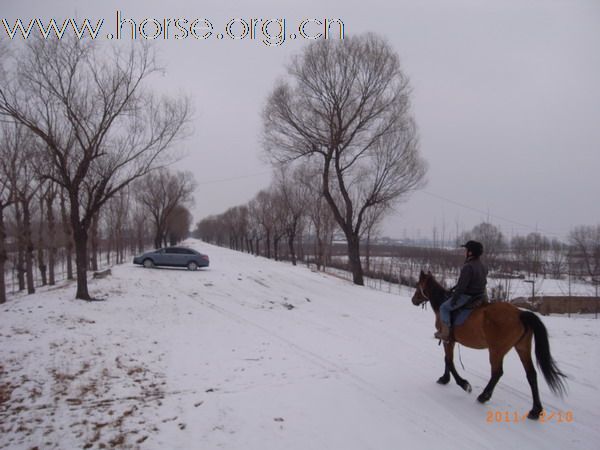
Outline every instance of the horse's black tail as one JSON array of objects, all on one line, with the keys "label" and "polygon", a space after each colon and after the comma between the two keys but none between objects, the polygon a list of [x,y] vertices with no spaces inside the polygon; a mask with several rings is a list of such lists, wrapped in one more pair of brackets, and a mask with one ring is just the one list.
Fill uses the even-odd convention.
[{"label": "horse's black tail", "polygon": [[526,329],[532,330],[535,338],[535,351],[537,363],[543,374],[552,392],[560,396],[566,392],[566,387],[563,378],[568,378],[560,371],[551,355],[547,331],[543,323],[535,313],[528,311],[521,311],[520,318]]}]

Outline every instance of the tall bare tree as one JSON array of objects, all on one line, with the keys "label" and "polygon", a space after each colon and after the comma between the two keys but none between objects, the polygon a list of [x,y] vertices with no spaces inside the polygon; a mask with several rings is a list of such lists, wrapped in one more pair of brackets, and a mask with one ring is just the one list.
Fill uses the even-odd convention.
[{"label": "tall bare tree", "polygon": [[34,268],[33,253],[34,247],[32,233],[32,210],[34,206],[32,202],[40,187],[40,183],[33,164],[38,150],[37,143],[32,134],[27,128],[18,123],[4,124],[4,142],[12,156],[2,164],[8,166],[5,171],[10,181],[16,206],[15,213],[17,224],[17,239],[19,249],[23,256],[25,265],[24,271],[26,276],[27,290],[29,294],[35,293],[34,278]]},{"label": "tall bare tree", "polygon": [[196,187],[196,183],[191,172],[180,172],[173,173],[166,169],[161,169],[147,175],[136,184],[137,195],[138,201],[144,205],[155,227],[155,233],[154,244],[155,248],[159,248],[166,242],[167,236],[167,225],[170,214],[174,211],[177,206],[183,206],[191,202],[193,198],[193,193]]},{"label": "tall bare tree", "polygon": [[311,199],[310,190],[301,180],[304,175],[302,165],[291,171],[287,170],[283,167],[277,174],[275,181],[275,189],[278,191],[281,202],[281,218],[283,231],[287,239],[289,255],[293,265],[296,265],[297,255],[296,246],[296,242],[303,227],[305,219],[307,218],[307,208]]},{"label": "tall bare tree", "polygon": [[250,202],[251,214],[255,217],[260,229],[260,234],[264,239],[264,256],[271,258],[273,254],[273,245],[276,232],[276,221],[275,200],[272,189],[265,189],[258,192],[254,199]]},{"label": "tall bare tree", "polygon": [[275,164],[287,164],[299,158],[317,160],[320,167],[323,194],[346,237],[349,261],[355,284],[364,285],[359,246],[361,233],[366,212],[375,205],[392,203],[421,185],[427,168],[418,153],[417,131],[410,110],[408,77],[401,70],[399,57],[386,42],[374,35],[369,34],[338,41],[326,40],[316,41],[308,46],[303,53],[294,58],[288,69],[289,81],[281,81],[270,95],[264,113],[264,143],[267,154]]},{"label": "tall bare tree", "polygon": [[48,261],[48,282],[50,286],[55,285],[55,272],[57,248],[56,239],[56,226],[54,204],[58,194],[58,186],[54,183],[47,183],[44,195],[44,199],[46,208],[47,237]]},{"label": "tall bare tree", "polygon": [[124,229],[128,221],[131,205],[129,189],[124,189],[111,199],[107,204],[104,214],[104,218],[106,225],[106,236],[107,240],[106,257],[107,264],[110,262],[110,258],[111,250],[115,249],[115,263],[122,263],[124,259]]},{"label": "tall bare tree", "polygon": [[143,87],[148,77],[158,70],[151,48],[145,45],[132,45],[128,51],[122,51],[120,47],[112,47],[112,53],[94,41],[84,41],[74,37],[63,40],[31,38],[19,54],[19,61],[14,60],[5,74],[0,74],[0,113],[26,126],[45,143],[46,166],[54,168],[45,176],[64,188],[69,200],[69,217],[75,244],[77,272],[77,299],[91,299],[87,287],[88,233],[94,216],[109,199],[130,183],[169,161],[169,149],[176,138],[180,136],[190,113],[187,100],[158,99]]},{"label": "tall bare tree", "polygon": [[175,245],[187,238],[189,236],[192,219],[192,214],[186,207],[180,204],[176,206],[167,218],[166,228],[166,232],[168,239],[170,245]]},{"label": "tall bare tree", "polygon": [[10,173],[12,165],[12,159],[16,157],[11,146],[7,145],[8,139],[6,135],[10,131],[8,123],[0,128],[0,304],[6,303],[5,265],[7,260],[7,254],[6,243],[7,233],[5,221],[5,210],[14,203],[14,198],[12,186],[10,179]]}]

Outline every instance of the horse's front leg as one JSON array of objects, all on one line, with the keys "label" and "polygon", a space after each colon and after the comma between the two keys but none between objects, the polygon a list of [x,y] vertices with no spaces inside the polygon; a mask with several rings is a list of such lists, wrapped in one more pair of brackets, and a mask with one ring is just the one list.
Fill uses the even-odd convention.
[{"label": "horse's front leg", "polygon": [[450,379],[450,373],[453,376],[457,384],[464,390],[469,393],[473,390],[469,382],[458,374],[454,365],[453,358],[454,342],[450,342],[448,343],[444,343],[445,357],[445,373],[436,381],[440,384],[447,384]]}]

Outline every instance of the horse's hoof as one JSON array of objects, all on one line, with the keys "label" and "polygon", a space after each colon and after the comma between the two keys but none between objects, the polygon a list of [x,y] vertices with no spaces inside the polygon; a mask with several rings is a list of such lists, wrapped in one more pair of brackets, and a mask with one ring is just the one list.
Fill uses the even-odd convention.
[{"label": "horse's hoof", "polygon": [[459,384],[462,389],[468,393],[470,393],[472,392],[472,388],[469,382],[465,380],[465,381]]},{"label": "horse's hoof", "polygon": [[437,381],[438,384],[446,385],[450,381],[450,377],[448,376],[441,376]]},{"label": "horse's hoof", "polygon": [[527,418],[533,420],[538,420],[540,416],[540,415],[543,410],[536,410],[532,409],[528,414]]},{"label": "horse's hoof", "polygon": [[477,399],[480,403],[484,403],[488,401],[491,397],[491,395],[485,392],[482,392],[477,398]]}]

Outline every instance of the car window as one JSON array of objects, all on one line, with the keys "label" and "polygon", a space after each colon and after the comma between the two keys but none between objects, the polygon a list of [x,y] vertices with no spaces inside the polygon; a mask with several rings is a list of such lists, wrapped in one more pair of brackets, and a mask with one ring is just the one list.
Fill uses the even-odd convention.
[{"label": "car window", "polygon": [[195,252],[191,250],[187,249],[183,249],[183,253],[187,254],[191,254],[191,255],[195,254]]},{"label": "car window", "polygon": [[177,254],[179,253],[179,249],[173,248],[167,248],[166,251],[166,253],[171,254]]}]

